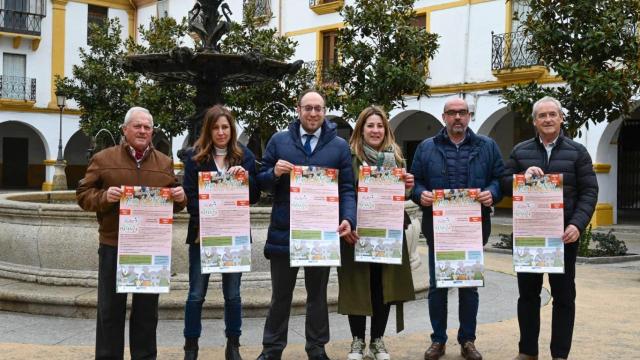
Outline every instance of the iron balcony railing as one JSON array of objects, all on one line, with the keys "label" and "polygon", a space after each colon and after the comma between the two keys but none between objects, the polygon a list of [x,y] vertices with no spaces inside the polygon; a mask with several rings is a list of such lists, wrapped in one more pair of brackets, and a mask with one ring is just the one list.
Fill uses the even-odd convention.
[{"label": "iron balcony railing", "polygon": [[534,66],[541,64],[538,54],[531,50],[529,46],[531,42],[530,36],[525,35],[524,31],[519,31],[509,33],[497,34],[492,33],[492,70],[499,70],[510,69]]},{"label": "iron balcony railing", "polygon": [[46,0],[0,0],[0,31],[5,32],[39,36],[41,33],[41,24],[42,20],[46,15]]},{"label": "iron balcony railing", "polygon": [[9,99],[31,101],[36,101],[36,79],[14,76],[0,75],[0,96],[4,99]]},{"label": "iron balcony railing", "polygon": [[304,63],[303,67],[309,70],[316,75],[316,79],[324,83],[329,83],[336,82],[331,71],[333,66],[337,63],[328,61],[318,60],[315,61],[309,61]]}]

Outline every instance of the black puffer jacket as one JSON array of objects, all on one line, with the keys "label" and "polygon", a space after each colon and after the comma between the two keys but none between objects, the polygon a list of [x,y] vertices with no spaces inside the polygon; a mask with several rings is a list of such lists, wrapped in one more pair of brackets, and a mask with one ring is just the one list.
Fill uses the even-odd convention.
[{"label": "black puffer jacket", "polygon": [[561,134],[552,150],[549,160],[547,160],[547,153],[543,145],[538,137],[517,144],[512,151],[506,164],[505,175],[502,182],[502,188],[505,194],[511,196],[513,190],[512,186],[513,174],[523,174],[528,167],[535,166],[539,167],[546,173],[563,173],[564,221],[565,227],[571,224],[575,225],[581,233],[586,227],[590,221],[596,206],[598,194],[598,185],[591,158],[584,146],[568,138]]}]

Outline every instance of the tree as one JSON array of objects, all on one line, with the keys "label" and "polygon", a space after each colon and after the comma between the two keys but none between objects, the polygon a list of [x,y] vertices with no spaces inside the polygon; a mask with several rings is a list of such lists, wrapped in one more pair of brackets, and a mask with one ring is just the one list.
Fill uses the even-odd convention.
[{"label": "tree", "polygon": [[330,71],[332,78],[336,80],[339,90],[336,107],[340,108],[347,119],[355,119],[362,109],[372,104],[377,104],[389,111],[399,106],[405,108],[403,95],[410,94],[425,96],[429,94],[429,87],[426,83],[428,73],[427,64],[429,59],[433,59],[438,47],[437,36],[415,26],[412,22],[416,16],[413,10],[414,0],[355,0],[353,5],[344,7],[341,11],[346,26],[339,30],[337,47],[340,60]]},{"label": "tree", "polygon": [[525,118],[530,118],[532,104],[544,95],[553,96],[561,102],[566,110],[565,129],[569,136],[573,137],[580,134],[580,128],[584,125],[588,128],[589,120],[596,124],[605,121],[612,121],[628,114],[630,110],[630,99],[637,94],[640,87],[640,47],[636,26],[640,19],[640,3],[635,0],[589,0],[573,1],[551,0],[531,0],[530,12],[524,22],[525,35],[531,37],[530,50],[538,53],[542,64],[555,71],[567,83],[559,87],[543,87],[535,83],[515,86],[504,91],[503,98],[510,108]]},{"label": "tree", "polygon": [[124,59],[130,53],[164,53],[182,44],[180,40],[186,33],[187,28],[184,19],[180,25],[173,18],[152,18],[148,30],[141,26],[139,30],[142,38],[142,44],[136,44],[133,39],[122,40],[122,27],[116,18],[101,26],[94,27],[90,33],[88,49],[80,48],[81,65],[74,65],[72,70],[73,78],[56,79],[56,88],[78,103],[81,110],[80,127],[89,136],[96,135],[102,128],[110,131],[117,139],[120,135],[120,126],[128,109],[133,106],[141,106],[150,110],[154,117],[154,125],[166,134],[169,139],[183,132],[186,128],[186,117],[193,112],[193,90],[189,85],[158,82],[143,77],[139,74],[124,71]]},{"label": "tree", "polygon": [[[286,76],[280,80],[270,80],[246,86],[238,86],[225,88],[224,93],[225,101],[231,108],[244,128],[245,133],[250,137],[257,136],[260,141],[260,149],[253,149],[263,151],[267,141],[273,133],[282,129],[295,118],[295,107],[298,93],[314,85],[315,73],[308,68],[303,67],[295,74]],[[263,57],[285,62],[291,60],[295,53],[297,42],[289,38],[277,35],[277,29],[262,27],[263,19],[256,12],[256,0],[245,1],[242,24],[232,23],[230,31],[222,43],[221,48],[223,53],[237,54],[259,54]]]}]

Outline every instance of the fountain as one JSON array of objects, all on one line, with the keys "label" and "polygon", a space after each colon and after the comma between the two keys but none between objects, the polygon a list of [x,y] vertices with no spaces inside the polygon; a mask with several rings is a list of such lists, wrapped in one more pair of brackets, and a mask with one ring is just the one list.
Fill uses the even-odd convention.
[{"label": "fountain", "polygon": [[[17,289],[32,288],[31,292],[0,287],[0,309],[6,310],[80,317],[94,317],[96,305],[98,226],[94,213],[85,212],[75,205],[75,192],[0,193],[0,286],[4,280],[21,282]],[[183,47],[161,54],[130,55],[126,60],[126,67],[131,71],[139,72],[159,81],[188,83],[196,88],[195,106],[197,111],[189,119],[189,144],[193,144],[198,135],[204,113],[208,107],[222,102],[222,90],[224,86],[247,85],[269,79],[279,79],[300,69],[302,60],[290,64],[265,58],[258,54],[233,55],[220,53],[219,40],[229,29],[229,7],[220,0],[199,0],[189,14],[190,29],[198,38],[196,51]],[[251,207],[252,246],[252,272],[243,275],[242,288],[244,316],[265,316],[269,306],[271,293],[269,265],[263,254],[271,208]],[[188,262],[185,242],[188,216],[185,211],[175,215],[173,233],[171,294],[160,296],[160,317],[165,318],[181,318],[188,285]],[[221,317],[223,301],[218,291],[211,291],[202,317]],[[301,270],[294,294],[293,313],[304,313],[306,302]],[[337,302],[337,278],[333,268],[328,293],[330,307],[334,309]],[[414,279],[416,291],[423,295],[427,286],[426,276],[416,275]],[[408,209],[416,227],[419,222],[420,210],[408,201]],[[211,279],[211,289],[221,289],[221,277],[215,274]]]}]

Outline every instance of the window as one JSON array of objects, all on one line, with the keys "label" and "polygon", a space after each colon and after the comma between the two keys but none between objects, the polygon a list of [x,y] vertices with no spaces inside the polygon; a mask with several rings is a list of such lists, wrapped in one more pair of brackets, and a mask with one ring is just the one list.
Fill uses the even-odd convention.
[{"label": "window", "polygon": [[425,30],[426,28],[426,15],[424,14],[418,14],[412,18],[410,22],[411,24],[412,25],[422,30]]},{"label": "window", "polygon": [[157,17],[160,18],[168,17],[168,13],[169,7],[168,0],[158,0],[157,5]]},{"label": "window", "polygon": [[3,53],[3,60],[2,89],[1,96],[2,98],[24,100],[28,99],[27,94],[26,64],[26,55],[17,54]]},{"label": "window", "polygon": [[530,7],[527,0],[512,0],[512,10],[511,31],[514,32],[521,31],[524,23],[530,11]]},{"label": "window", "polygon": [[92,33],[92,25],[103,26],[108,20],[108,8],[99,6],[92,5],[88,5],[87,31],[87,42],[89,44]]},{"label": "window", "polygon": [[5,27],[10,29],[19,30],[26,30],[27,25],[28,5],[28,0],[5,0],[3,8],[4,12],[3,18]]},{"label": "window", "polygon": [[331,66],[338,62],[338,53],[336,44],[337,44],[338,30],[330,30],[322,33],[322,48],[321,71],[321,78],[323,82],[329,81],[328,77]]}]

